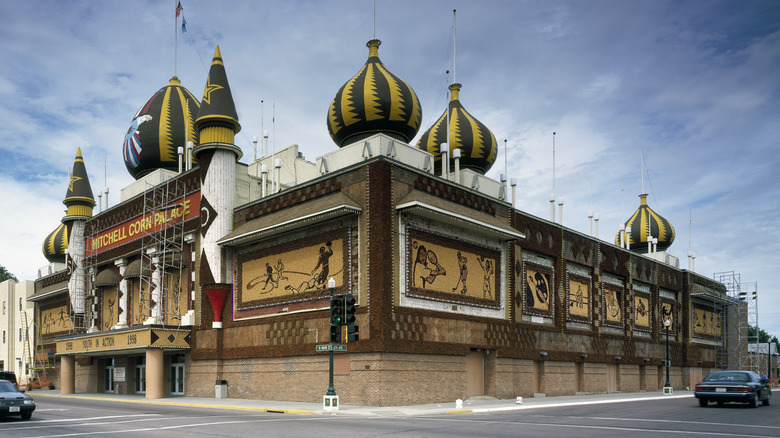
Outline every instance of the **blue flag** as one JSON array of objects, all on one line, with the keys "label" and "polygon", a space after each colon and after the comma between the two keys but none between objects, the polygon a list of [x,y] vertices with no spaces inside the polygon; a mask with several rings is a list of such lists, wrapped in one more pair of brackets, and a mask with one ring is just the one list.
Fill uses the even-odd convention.
[{"label": "blue flag", "polygon": [[187,32],[186,25],[186,20],[182,15],[182,32]]}]

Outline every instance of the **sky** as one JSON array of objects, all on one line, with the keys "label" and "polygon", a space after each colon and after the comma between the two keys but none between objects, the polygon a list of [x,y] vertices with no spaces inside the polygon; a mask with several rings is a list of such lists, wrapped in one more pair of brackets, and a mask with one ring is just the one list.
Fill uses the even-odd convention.
[{"label": "sky", "polygon": [[383,41],[378,54],[387,68],[410,84],[421,100],[424,125],[413,142],[445,111],[447,75],[461,83],[460,100],[466,110],[489,127],[499,141],[498,159],[487,175],[496,179],[504,171],[517,180],[517,209],[548,219],[554,172],[556,195],[564,198],[563,226],[588,234],[588,210],[599,215],[599,237],[612,243],[619,226],[639,207],[639,194],[646,191],[650,207],[673,223],[677,238],[668,251],[687,269],[689,249],[696,253],[695,272],[711,279],[717,273],[733,273],[742,290],[757,291],[757,304],[749,306],[761,329],[780,338],[780,2],[773,0],[720,1],[558,0],[375,0],[348,0],[182,0],[186,34],[174,17],[175,1],[0,1],[0,51],[0,212],[0,264],[21,280],[32,280],[47,262],[41,251],[42,240],[61,223],[70,165],[81,147],[94,194],[108,186],[110,206],[117,204],[120,190],[133,181],[121,158],[123,138],[136,111],[175,74],[196,97],[202,95],[215,46],[219,44],[243,130],[235,137],[247,163],[253,158],[252,137],[270,131],[269,147],[279,149],[295,143],[309,161],[335,149],[326,127],[327,108],[340,87],[360,69],[369,55],[365,43],[374,37]]}]

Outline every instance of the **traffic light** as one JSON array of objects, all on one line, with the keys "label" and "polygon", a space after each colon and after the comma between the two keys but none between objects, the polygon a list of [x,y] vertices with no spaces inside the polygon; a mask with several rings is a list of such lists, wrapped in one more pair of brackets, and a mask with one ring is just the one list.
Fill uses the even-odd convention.
[{"label": "traffic light", "polygon": [[345,294],[344,297],[345,314],[345,318],[342,324],[349,325],[354,324],[355,320],[355,308],[356,300],[352,294]]},{"label": "traffic light", "polygon": [[332,297],[331,302],[331,315],[330,326],[339,326],[343,325],[346,317],[345,312],[345,300],[343,295],[340,295]]},{"label": "traffic light", "polygon": [[331,325],[330,328],[330,343],[337,343],[335,344],[341,343],[341,326],[339,325]]},{"label": "traffic light", "polygon": [[348,327],[347,334],[347,342],[354,342],[359,340],[359,326],[358,326],[354,324],[351,324],[346,327]]}]

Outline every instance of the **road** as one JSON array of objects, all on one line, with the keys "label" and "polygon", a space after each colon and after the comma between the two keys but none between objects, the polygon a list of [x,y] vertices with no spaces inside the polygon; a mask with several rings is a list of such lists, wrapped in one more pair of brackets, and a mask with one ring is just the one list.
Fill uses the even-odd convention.
[{"label": "road", "polygon": [[208,437],[237,437],[252,436],[283,437],[481,437],[574,437],[578,438],[639,437],[780,437],[780,406],[764,406],[754,409],[741,405],[712,406],[702,409],[692,397],[663,400],[647,400],[613,403],[541,407],[493,413],[427,416],[393,416],[298,415],[230,409],[208,409],[194,407],[65,398],[38,397],[37,409],[30,421],[23,421],[16,417],[0,418],[0,436],[5,437],[166,437],[187,436]]}]

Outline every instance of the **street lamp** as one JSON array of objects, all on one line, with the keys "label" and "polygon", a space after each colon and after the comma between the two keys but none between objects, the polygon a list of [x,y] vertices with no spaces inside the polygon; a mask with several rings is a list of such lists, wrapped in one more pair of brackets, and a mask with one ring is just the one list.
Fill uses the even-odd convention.
[{"label": "street lamp", "polygon": [[[333,377],[334,371],[333,373],[334,352],[331,344],[331,348],[329,351],[329,386],[326,395],[329,396],[336,396]],[[331,307],[332,309],[332,304],[336,282],[332,276],[327,283],[330,293]],[[333,321],[328,322],[332,325]]]},{"label": "street lamp", "polygon": [[671,393],[671,386],[669,374],[670,363],[669,362],[669,329],[672,321],[668,318],[664,320],[664,324],[666,332],[666,359],[665,363],[666,369],[666,380],[664,390],[664,394]]}]

